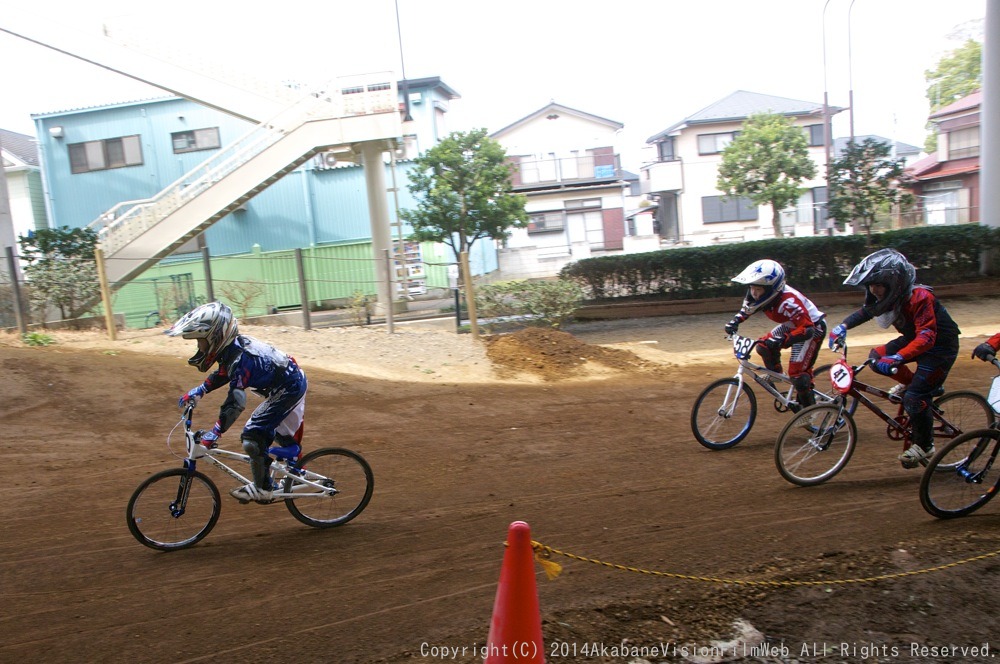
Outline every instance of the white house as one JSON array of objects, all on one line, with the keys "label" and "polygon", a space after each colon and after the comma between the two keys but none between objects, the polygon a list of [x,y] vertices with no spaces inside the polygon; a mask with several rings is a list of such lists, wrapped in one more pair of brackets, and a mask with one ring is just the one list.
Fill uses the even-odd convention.
[{"label": "white house", "polygon": [[[0,157],[6,182],[7,203],[12,223],[13,239],[25,235],[31,231],[47,228],[48,224],[45,211],[37,143],[33,137],[8,130],[0,129]],[[7,242],[7,236],[11,229],[4,229],[5,245]]]},{"label": "white house", "polygon": [[[640,178],[642,192],[651,196],[657,203],[657,232],[664,245],[691,245],[702,246],[720,242],[737,242],[774,237],[770,207],[758,207],[746,198],[725,200],[716,185],[723,150],[739,133],[744,122],[756,113],[781,114],[803,129],[808,140],[810,154],[816,162],[817,176],[801,184],[805,190],[797,205],[782,212],[782,227],[784,235],[809,235],[826,228],[825,204],[827,197],[825,178],[827,146],[825,140],[824,104],[742,91],[736,91],[646,140],[656,148],[656,162],[643,166]],[[844,109],[831,106],[830,117]]]},{"label": "white house", "polygon": [[530,225],[525,229],[515,229],[499,254],[500,273],[504,279],[551,277],[570,261],[625,251],[626,217],[630,195],[629,174],[622,171],[620,164],[620,134],[623,124],[553,102],[490,135],[502,145],[514,166],[514,190],[526,196]]}]

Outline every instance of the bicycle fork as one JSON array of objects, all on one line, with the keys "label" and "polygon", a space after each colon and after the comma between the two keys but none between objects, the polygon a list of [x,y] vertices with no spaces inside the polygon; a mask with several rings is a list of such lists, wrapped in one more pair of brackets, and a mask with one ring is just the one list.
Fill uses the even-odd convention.
[{"label": "bicycle fork", "polygon": [[985,450],[989,443],[990,439],[984,436],[957,469],[957,474],[970,484],[981,484],[984,478],[989,472],[996,458],[1000,446],[994,446],[994,450],[980,471],[970,471],[969,466],[976,461]]},{"label": "bicycle fork", "polygon": [[846,422],[846,420],[843,416],[843,408],[841,408],[831,423],[831,416],[827,415],[818,423],[814,422],[809,425],[815,435],[809,438],[809,442],[819,451],[825,451],[832,442],[834,437]]},{"label": "bicycle fork", "polygon": [[181,517],[185,512],[192,479],[196,468],[196,461],[192,459],[186,459],[184,465],[186,473],[180,476],[178,490],[176,499],[170,503],[169,508],[172,517],[176,519]]},{"label": "bicycle fork", "polygon": [[719,416],[725,419],[730,419],[735,410],[744,385],[743,374],[740,372],[734,377],[737,381],[737,385],[729,385],[724,399],[717,412]]}]

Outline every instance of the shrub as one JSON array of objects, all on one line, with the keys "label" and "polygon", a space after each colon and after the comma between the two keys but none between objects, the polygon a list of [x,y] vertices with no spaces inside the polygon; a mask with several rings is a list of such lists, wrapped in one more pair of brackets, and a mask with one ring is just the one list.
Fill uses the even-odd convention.
[{"label": "shrub", "polygon": [[566,280],[553,281],[547,280],[534,281],[518,280],[481,286],[476,291],[476,304],[478,316],[488,321],[483,325],[491,330],[501,325],[520,325],[541,324],[557,328],[572,317],[583,301],[584,291],[580,285]]}]

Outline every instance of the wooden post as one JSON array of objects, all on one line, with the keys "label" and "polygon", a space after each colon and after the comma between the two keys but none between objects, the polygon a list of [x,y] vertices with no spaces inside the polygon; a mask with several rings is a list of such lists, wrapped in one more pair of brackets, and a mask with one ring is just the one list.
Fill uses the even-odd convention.
[{"label": "wooden post", "polygon": [[104,257],[102,249],[98,246],[95,250],[96,265],[98,274],[102,303],[104,308],[106,325],[110,340],[116,341],[116,328],[110,290],[105,268]]},{"label": "wooden post", "polygon": [[295,248],[295,257],[299,284],[299,288],[303,319],[303,326],[305,330],[311,330],[311,321],[307,288],[303,260],[303,254],[301,248]]},{"label": "wooden post", "polygon": [[396,282],[393,278],[394,272],[393,260],[388,249],[384,250],[385,273],[387,281],[386,288],[386,292],[389,293],[389,300],[386,304],[385,313],[386,318],[387,332],[390,334],[394,333],[394,301],[395,296],[394,287]]},{"label": "wooden post", "polygon": [[201,248],[202,262],[205,275],[206,287],[206,301],[211,302],[215,301],[213,281],[209,251],[208,247],[206,246]]},{"label": "wooden post", "polygon": [[465,290],[466,304],[469,316],[471,333],[474,339],[479,339],[479,330],[478,325],[474,291],[469,264],[468,252],[461,252],[459,256],[463,282],[465,286]]},{"label": "wooden post", "polygon": [[27,323],[25,313],[27,310],[24,303],[18,280],[19,273],[12,247],[5,247],[8,270],[10,277],[11,288],[16,322],[19,332],[23,335],[27,333]]}]

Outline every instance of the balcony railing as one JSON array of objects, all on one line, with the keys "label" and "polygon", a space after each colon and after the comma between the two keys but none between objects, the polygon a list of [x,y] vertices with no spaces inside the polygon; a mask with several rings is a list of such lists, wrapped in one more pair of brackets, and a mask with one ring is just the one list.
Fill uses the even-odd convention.
[{"label": "balcony railing", "polygon": [[527,187],[550,184],[592,182],[597,181],[613,181],[621,178],[620,160],[618,155],[586,155],[582,156],[527,161],[523,159],[515,164],[518,174],[515,178],[515,187]]}]

